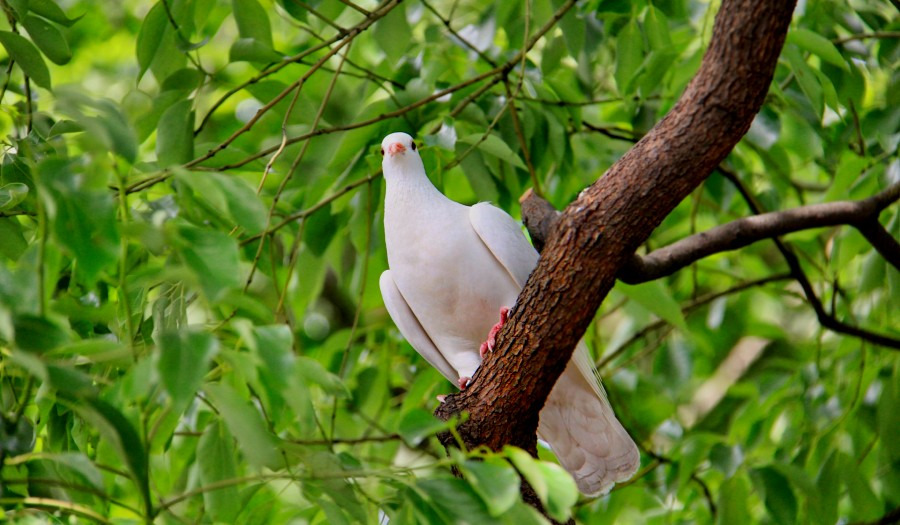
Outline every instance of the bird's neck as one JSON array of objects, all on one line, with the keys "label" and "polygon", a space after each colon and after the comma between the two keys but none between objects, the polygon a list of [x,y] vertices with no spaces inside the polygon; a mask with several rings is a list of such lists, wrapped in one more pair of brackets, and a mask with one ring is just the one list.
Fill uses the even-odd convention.
[{"label": "bird's neck", "polygon": [[421,166],[403,165],[389,170],[385,170],[386,194],[385,198],[386,210],[402,211],[403,216],[412,211],[432,208],[438,206],[449,200],[438,191],[428,178]]}]

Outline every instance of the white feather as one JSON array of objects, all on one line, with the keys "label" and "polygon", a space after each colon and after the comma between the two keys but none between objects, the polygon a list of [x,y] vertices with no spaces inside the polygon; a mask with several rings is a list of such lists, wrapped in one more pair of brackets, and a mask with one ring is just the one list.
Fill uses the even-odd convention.
[{"label": "white feather", "polygon": [[[381,288],[389,313],[411,345],[449,380],[472,375],[480,364],[479,346],[498,319],[500,307],[512,307],[535,264],[539,256],[527,240],[517,222],[501,210],[485,202],[468,207],[447,199],[430,183],[410,135],[394,132],[382,141],[384,175],[386,180],[385,233],[390,270],[381,275]],[[630,478],[640,465],[637,447],[615,416],[607,400],[585,344],[581,341],[541,411],[538,435],[550,445],[563,467],[572,474],[580,490],[589,496],[607,492],[614,484]]]}]

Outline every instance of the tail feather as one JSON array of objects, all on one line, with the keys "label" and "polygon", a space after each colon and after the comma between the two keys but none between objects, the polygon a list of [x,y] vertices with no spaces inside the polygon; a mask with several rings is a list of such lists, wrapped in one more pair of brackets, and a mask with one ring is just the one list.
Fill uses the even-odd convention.
[{"label": "tail feather", "polygon": [[578,363],[578,354],[587,350],[581,342],[575,356],[557,382],[541,412],[538,433],[539,437],[548,443],[565,469],[571,473],[582,493],[593,496],[608,492],[615,483],[627,480],[637,471],[640,463],[640,456],[636,445],[616,417],[601,387],[596,380],[597,376],[586,354],[589,375],[584,371],[584,363]]}]

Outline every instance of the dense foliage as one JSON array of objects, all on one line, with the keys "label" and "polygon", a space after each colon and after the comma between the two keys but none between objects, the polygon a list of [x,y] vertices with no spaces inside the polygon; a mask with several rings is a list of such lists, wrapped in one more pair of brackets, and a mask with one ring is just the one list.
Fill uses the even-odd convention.
[{"label": "dense foliage", "polygon": [[[521,451],[446,453],[432,435],[444,427],[431,416],[435,395],[454,389],[403,341],[384,310],[376,281],[386,265],[381,218],[380,139],[391,130],[417,135],[430,177],[445,193],[461,202],[493,201],[517,216],[517,196],[532,186],[562,208],[668,111],[700,64],[717,6],[697,0],[376,1],[372,0],[2,0],[2,26],[0,230],[0,517],[14,522],[307,523],[541,522],[542,516],[519,500],[519,479],[507,459],[534,485],[553,516],[591,523],[762,522],[875,521],[900,505],[900,360],[896,351],[868,341],[867,333],[900,340],[900,274],[851,227],[814,229],[785,237],[828,315],[863,331],[858,337],[824,329],[779,249],[770,241],[710,257],[668,278],[637,286],[616,286],[587,336],[618,414],[645,454],[636,480],[599,499],[578,499],[572,481],[551,462],[535,462]],[[764,109],[726,163],[653,234],[648,250],[750,213],[873,195],[900,178],[900,16],[889,2],[824,0],[799,6]],[[900,209],[893,205],[880,218],[894,239],[900,236]]]}]

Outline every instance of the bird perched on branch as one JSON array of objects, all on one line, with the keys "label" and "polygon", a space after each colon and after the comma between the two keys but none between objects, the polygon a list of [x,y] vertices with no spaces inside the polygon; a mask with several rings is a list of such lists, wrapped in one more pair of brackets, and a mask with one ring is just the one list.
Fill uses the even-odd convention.
[{"label": "bird perched on branch", "polygon": [[[380,276],[380,287],[387,310],[405,338],[425,359],[451,381],[464,388],[482,360],[484,353],[493,349],[494,339],[539,257],[516,221],[505,212],[485,202],[469,207],[446,198],[428,180],[415,141],[406,133],[392,133],[382,140],[383,170],[386,182],[385,232],[389,269]],[[614,484],[630,478],[639,466],[639,451],[631,438],[616,418],[604,392],[583,340],[552,390],[540,414],[538,436],[549,444],[564,468],[572,474],[582,494],[595,495],[607,492]]]}]

